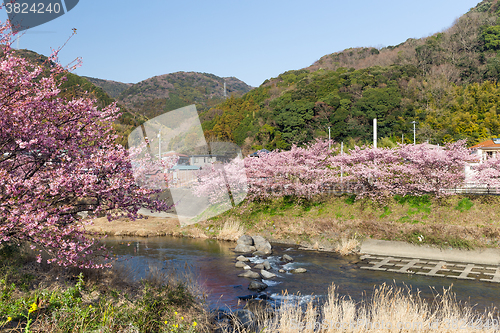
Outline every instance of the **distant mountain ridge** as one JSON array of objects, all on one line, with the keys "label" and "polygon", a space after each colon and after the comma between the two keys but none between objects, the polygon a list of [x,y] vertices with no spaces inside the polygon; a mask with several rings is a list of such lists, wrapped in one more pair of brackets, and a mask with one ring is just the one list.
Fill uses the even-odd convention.
[{"label": "distant mountain ridge", "polygon": [[191,104],[195,104],[199,112],[203,112],[216,105],[224,101],[224,81],[226,84],[226,97],[232,96],[239,97],[251,90],[253,88],[242,81],[234,77],[219,77],[213,74],[208,73],[190,72],[176,72],[173,73],[155,76],[134,84],[130,83],[124,83],[108,80],[85,77],[90,81],[101,88],[132,112],[143,116],[150,119],[163,113],[172,110]]},{"label": "distant mountain ridge", "polygon": [[172,73],[156,76],[134,84],[123,90],[117,98],[118,101],[123,104],[129,109],[150,119],[165,112],[179,108],[191,104],[195,104],[199,112],[203,112],[216,105],[224,101],[224,81],[226,84],[226,92],[227,96],[233,95],[236,97],[242,96],[253,88],[237,78],[231,77],[225,78],[219,77],[213,74],[193,72],[176,72]]},{"label": "distant mountain ridge", "polygon": [[132,83],[124,83],[111,80],[108,80],[90,77],[85,76],[81,76],[83,77],[95,85],[102,88],[109,96],[116,99],[120,94],[122,92],[134,84]]}]

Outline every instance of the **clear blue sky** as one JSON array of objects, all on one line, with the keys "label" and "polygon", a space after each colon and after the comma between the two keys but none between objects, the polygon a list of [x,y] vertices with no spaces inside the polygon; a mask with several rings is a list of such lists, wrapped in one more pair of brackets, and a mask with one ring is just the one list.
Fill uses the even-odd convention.
[{"label": "clear blue sky", "polygon": [[[125,82],[135,83],[153,76],[180,71],[195,71],[212,73],[219,76],[234,76],[253,86],[258,86],[265,80],[288,70],[305,68],[324,55],[352,47],[380,47],[399,44],[409,38],[421,38],[446,29],[460,16],[476,5],[480,0],[422,0],[416,1],[394,0],[360,0],[356,1],[336,0],[286,0],[226,0],[155,0],[145,1],[115,0],[81,0],[75,8],[63,16],[27,31],[20,39],[20,47],[46,55],[51,54],[51,48],[62,46],[72,32],[72,28],[77,28],[77,33],[60,52],[60,62],[64,65],[81,56],[84,65],[76,70],[76,74]],[[8,17],[3,8],[0,13],[2,23]]]}]

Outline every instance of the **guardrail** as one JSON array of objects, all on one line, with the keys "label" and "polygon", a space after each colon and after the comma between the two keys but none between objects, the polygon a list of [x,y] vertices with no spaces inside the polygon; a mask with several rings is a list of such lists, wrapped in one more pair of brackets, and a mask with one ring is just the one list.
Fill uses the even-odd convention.
[{"label": "guardrail", "polygon": [[444,189],[443,192],[457,194],[466,194],[489,195],[500,195],[500,188],[482,184],[463,184],[465,185],[459,187],[448,189]]}]

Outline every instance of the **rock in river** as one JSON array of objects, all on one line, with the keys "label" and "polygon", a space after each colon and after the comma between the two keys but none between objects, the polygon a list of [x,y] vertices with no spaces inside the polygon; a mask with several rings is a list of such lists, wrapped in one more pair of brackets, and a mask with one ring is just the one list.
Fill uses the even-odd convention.
[{"label": "rock in river", "polygon": [[248,270],[243,273],[239,274],[238,277],[243,277],[255,279],[261,278],[260,277],[259,273],[251,271],[252,270]]},{"label": "rock in river", "polygon": [[237,240],[237,244],[240,245],[246,245],[250,246],[254,245],[254,241],[252,237],[247,235],[243,235]]},{"label": "rock in river", "polygon": [[248,266],[247,264],[241,261],[237,261],[235,265],[236,268],[245,268],[243,267]]},{"label": "rock in river", "polygon": [[261,271],[261,276],[262,274],[263,278],[268,279],[276,277],[276,274],[269,272],[263,269]]},{"label": "rock in river", "polygon": [[241,328],[241,326],[245,329],[247,330],[252,328],[255,324],[256,316],[249,310],[245,309],[241,309],[234,312],[233,313],[235,320],[233,321],[233,325],[237,327],[239,332]]},{"label": "rock in river", "polygon": [[287,254],[285,254],[282,256],[282,260],[286,262],[292,262],[293,260],[293,258]]},{"label": "rock in river", "polygon": [[246,253],[255,252],[256,248],[253,246],[246,245],[242,244],[238,244],[235,248],[234,250],[235,252]]},{"label": "rock in river", "polygon": [[261,291],[262,290],[266,289],[268,286],[264,283],[260,281],[256,280],[254,280],[250,282],[248,289],[253,290]]},{"label": "rock in river", "polygon": [[265,254],[271,254],[272,252],[271,245],[264,237],[260,236],[255,236],[251,237],[253,238],[254,245],[257,250]]},{"label": "rock in river", "polygon": [[250,261],[250,259],[242,255],[239,256],[235,259],[242,262],[246,262]]},{"label": "rock in river", "polygon": [[308,271],[304,268],[298,268],[290,270],[290,272],[296,274],[300,273],[304,273]]}]

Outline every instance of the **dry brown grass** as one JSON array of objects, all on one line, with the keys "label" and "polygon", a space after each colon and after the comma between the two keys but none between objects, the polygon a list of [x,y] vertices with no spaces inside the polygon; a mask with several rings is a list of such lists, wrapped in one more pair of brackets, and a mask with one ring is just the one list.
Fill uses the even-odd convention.
[{"label": "dry brown grass", "polygon": [[219,240],[234,241],[235,241],[244,234],[245,230],[243,226],[241,225],[239,220],[229,220],[224,223],[224,224],[216,238]]},{"label": "dry brown grass", "polygon": [[[478,315],[470,306],[457,302],[454,295],[449,289],[444,291],[442,295],[436,296],[432,305],[422,299],[418,293],[412,293],[410,289],[384,285],[375,288],[372,298],[360,303],[356,303],[351,299],[339,296],[334,285],[330,288],[327,302],[321,307],[315,307],[311,301],[307,306],[306,312],[294,304],[284,304],[274,317],[265,323],[263,332],[297,333],[308,332],[387,332],[498,332],[499,326],[488,327],[484,325],[489,319],[492,324],[494,319],[492,311]],[[475,324],[477,329],[470,327],[463,328],[466,324]]]},{"label": "dry brown grass", "polygon": [[347,239],[348,238],[342,238],[340,242],[334,250],[344,256],[349,254],[353,252],[360,244],[356,237],[355,237]]}]

